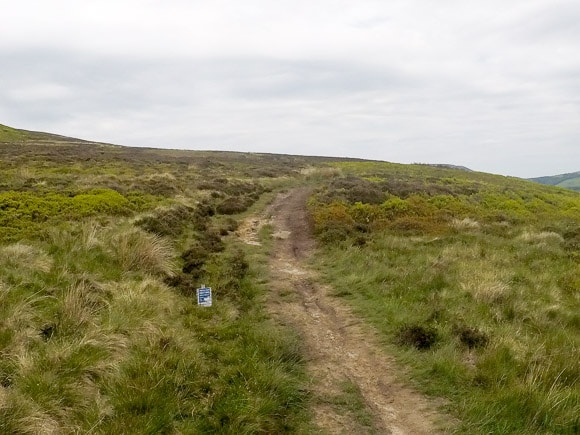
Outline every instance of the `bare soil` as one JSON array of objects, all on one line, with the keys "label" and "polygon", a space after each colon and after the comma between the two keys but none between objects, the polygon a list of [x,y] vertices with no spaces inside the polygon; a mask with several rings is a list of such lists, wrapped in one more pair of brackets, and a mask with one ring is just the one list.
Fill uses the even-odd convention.
[{"label": "bare soil", "polygon": [[[400,372],[391,358],[382,351],[376,333],[356,317],[342,301],[331,296],[329,287],[321,283],[315,271],[308,267],[306,260],[314,253],[315,243],[313,238],[306,208],[306,202],[310,192],[307,188],[299,188],[279,195],[262,216],[250,218],[241,225],[238,233],[243,240],[251,244],[259,244],[257,234],[262,225],[268,223],[273,225],[275,242],[270,257],[271,295],[269,299],[269,309],[276,319],[299,330],[304,341],[313,396],[313,413],[315,422],[321,433],[341,434],[346,433],[427,434],[442,433],[446,418],[439,414],[434,403],[397,379]],[[371,417],[371,423],[334,400],[344,394],[345,383],[357,385],[365,407],[363,414]]]}]

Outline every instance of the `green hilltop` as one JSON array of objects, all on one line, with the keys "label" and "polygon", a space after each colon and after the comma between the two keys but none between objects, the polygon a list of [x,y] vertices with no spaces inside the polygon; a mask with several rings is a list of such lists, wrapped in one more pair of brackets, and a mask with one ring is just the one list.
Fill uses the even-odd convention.
[{"label": "green hilltop", "polygon": [[0,142],[12,142],[24,139],[26,135],[23,131],[19,130],[0,124]]},{"label": "green hilltop", "polygon": [[25,142],[35,140],[51,140],[55,142],[62,141],[62,140],[73,141],[73,139],[69,138],[65,138],[57,135],[46,133],[30,131],[25,130],[17,129],[4,125],[0,124],[0,143],[4,143]]},{"label": "green hilltop", "polygon": [[96,142],[83,140],[50,133],[26,130],[13,128],[2,124],[0,124],[0,144],[46,144],[54,146],[61,144],[97,144],[106,145]]}]

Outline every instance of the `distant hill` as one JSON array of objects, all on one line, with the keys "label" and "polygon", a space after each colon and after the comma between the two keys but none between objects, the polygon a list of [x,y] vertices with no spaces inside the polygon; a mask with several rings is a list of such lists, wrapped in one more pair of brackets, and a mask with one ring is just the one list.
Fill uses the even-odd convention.
[{"label": "distant hill", "polygon": [[439,168],[452,169],[460,170],[469,172],[473,172],[473,170],[467,167],[450,164],[439,164],[423,163],[419,163],[417,164],[428,166]]},{"label": "distant hill", "polygon": [[557,186],[578,191],[580,191],[580,171],[576,172],[551,176],[547,176],[534,178],[530,178],[529,180],[546,185],[550,185]]}]

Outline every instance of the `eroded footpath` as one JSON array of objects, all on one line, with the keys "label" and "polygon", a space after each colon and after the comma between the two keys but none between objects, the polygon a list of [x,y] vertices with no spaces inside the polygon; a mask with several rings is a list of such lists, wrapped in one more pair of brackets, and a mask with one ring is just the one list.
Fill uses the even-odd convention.
[{"label": "eroded footpath", "polygon": [[[310,192],[307,188],[298,188],[279,195],[261,216],[249,218],[240,228],[239,235],[246,243],[259,244],[257,234],[263,224],[268,223],[273,226],[275,243],[270,256],[271,295],[268,303],[270,312],[279,322],[291,325],[299,331],[304,339],[313,396],[313,412],[316,424],[322,433],[361,433],[426,434],[443,433],[446,418],[437,412],[433,403],[410,387],[397,381],[394,361],[382,352],[378,343],[378,338],[368,326],[362,324],[342,302],[330,296],[330,288],[320,283],[315,271],[311,270],[305,261],[314,251],[314,244],[307,218],[306,202]],[[364,409],[357,411],[354,415],[337,402],[336,398],[344,397],[344,388],[350,384],[361,398]]]}]

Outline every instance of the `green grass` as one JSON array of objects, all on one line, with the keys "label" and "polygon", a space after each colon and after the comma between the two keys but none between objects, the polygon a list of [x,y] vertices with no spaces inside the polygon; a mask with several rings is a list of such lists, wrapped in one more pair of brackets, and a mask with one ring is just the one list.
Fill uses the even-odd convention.
[{"label": "green grass", "polygon": [[[241,246],[232,234],[241,218],[262,209],[281,189],[304,183],[319,189],[309,204],[321,248],[315,264],[335,287],[337,296],[347,301],[382,334],[386,348],[411,370],[413,382],[428,393],[448,399],[449,409],[459,421],[459,433],[575,433],[579,432],[579,351],[580,201],[577,193],[504,177],[424,166],[257,154],[134,149],[0,127],[0,429],[1,433],[314,433],[309,407],[313,400],[306,387],[304,348],[296,332],[271,320],[265,309],[270,226],[261,229],[262,246]],[[340,394],[323,400],[354,420],[362,432],[377,431],[356,385],[346,381]],[[214,307],[201,309],[194,300],[195,289],[203,282],[214,289]]]},{"label": "green grass", "polygon": [[[240,215],[220,216],[217,205],[225,199],[242,195],[245,199],[242,210],[257,202],[255,211],[274,193],[266,193],[288,184],[304,162],[295,158],[231,153],[204,153],[152,150],[134,150],[3,129],[0,170],[4,176],[0,184],[0,387],[0,433],[261,433],[309,432],[308,395],[305,384],[303,349],[295,332],[272,321],[264,310],[265,271],[254,266],[260,262],[247,260],[265,252],[245,252],[232,235]],[[202,282],[214,288],[214,307],[199,308],[192,295]]]},{"label": "green grass", "polygon": [[[450,184],[446,171],[425,169],[413,176],[413,169],[376,164],[348,164],[351,173],[384,179],[385,203],[374,205],[333,199],[343,194],[335,182],[320,190],[311,205],[317,224],[317,231],[323,247],[315,263],[335,288],[335,296],[347,301],[383,335],[387,350],[396,355],[402,364],[411,367],[414,380],[428,394],[448,399],[450,411],[460,419],[457,433],[577,433],[580,429],[580,362],[571,356],[580,352],[578,305],[580,267],[578,249],[580,195],[518,181],[512,182],[475,173],[455,174],[454,186],[480,186],[470,193],[462,187],[447,198],[439,191]],[[402,183],[393,184],[393,177],[415,186],[416,192],[399,190]],[[357,182],[360,189],[372,190],[375,186]],[[427,178],[429,191],[421,190]]]},{"label": "green grass", "polygon": [[208,259],[202,280],[215,287],[214,308],[199,308],[192,298],[180,294],[164,283],[164,278],[178,271],[170,241],[126,226],[102,227],[96,223],[84,225],[78,238],[63,228],[46,241],[4,245],[0,250],[0,262],[2,266],[0,342],[3,357],[0,366],[0,429],[3,433],[57,431],[65,432],[154,433],[165,431],[243,433],[296,431],[306,420],[302,354],[297,337],[268,319],[258,299],[264,290],[245,261],[243,252],[229,243],[223,252]]},{"label": "green grass", "polygon": [[13,142],[17,141],[22,140],[26,138],[26,134],[19,130],[0,124],[0,142]]}]

